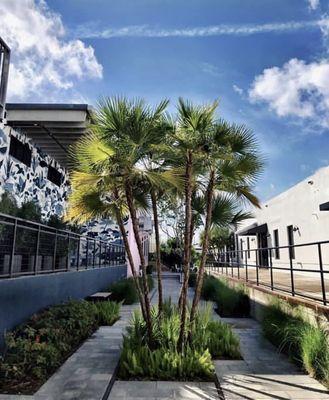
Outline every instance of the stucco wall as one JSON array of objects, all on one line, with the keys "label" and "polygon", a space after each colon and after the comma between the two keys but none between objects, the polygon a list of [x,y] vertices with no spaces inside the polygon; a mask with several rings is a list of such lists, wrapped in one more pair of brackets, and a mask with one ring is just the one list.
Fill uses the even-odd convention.
[{"label": "stucco wall", "polygon": [[[287,226],[292,225],[297,228],[293,234],[295,245],[304,243],[329,240],[329,211],[319,211],[319,205],[329,201],[329,167],[319,169],[314,175],[307,178],[293,187],[272,199],[262,204],[262,209],[254,211],[256,221],[259,225],[267,223],[269,232],[268,241],[268,247],[274,247],[274,237],[273,230],[278,229],[280,246],[288,246]],[[293,263],[296,268],[318,270],[318,250],[316,246],[296,248]],[[289,262],[289,256],[288,249],[282,249],[280,252],[280,259],[275,259],[273,253],[273,264],[277,266],[287,265]],[[322,256],[325,269],[329,270],[329,243],[322,245]],[[257,248],[257,241],[254,236],[250,238],[250,248]],[[247,250],[247,238],[242,236],[243,244],[243,249]],[[248,263],[252,264],[255,260],[255,253],[252,252]],[[248,220],[245,225],[252,222]]]},{"label": "stucco wall", "polygon": [[73,299],[80,299],[98,291],[105,289],[113,282],[127,275],[127,266],[117,266],[115,267],[102,268],[91,270],[87,270],[67,272],[34,276],[28,276],[12,279],[6,279],[0,280],[0,347],[3,346],[3,336],[6,331],[11,329],[24,321],[34,313],[50,305],[57,304]]}]

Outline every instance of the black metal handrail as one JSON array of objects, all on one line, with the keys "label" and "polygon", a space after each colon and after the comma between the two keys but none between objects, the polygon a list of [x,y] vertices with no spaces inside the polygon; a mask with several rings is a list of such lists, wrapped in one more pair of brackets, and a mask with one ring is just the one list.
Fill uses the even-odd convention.
[{"label": "black metal handrail", "polygon": [[[326,281],[326,277],[329,277],[329,270],[324,269],[323,254],[323,246],[329,244],[329,240],[323,241],[300,244],[251,249],[238,249],[221,252],[215,256],[210,253],[207,260],[207,266],[209,269],[227,276],[236,277],[247,282],[255,283],[258,286],[269,288],[273,291],[279,291],[287,293],[293,296],[299,296],[316,302],[320,302],[327,307],[328,303],[329,281]],[[315,267],[314,269],[297,267],[294,264],[294,252],[295,248],[307,247],[314,246],[317,254],[317,259],[312,263]],[[319,285],[319,295],[317,295],[306,287],[302,290],[296,289],[296,281],[303,276],[307,276],[309,285]],[[275,258],[272,253],[278,251],[288,249],[288,254],[287,261],[283,263],[288,266],[276,266],[274,262],[282,263],[282,259]],[[276,282],[275,271],[281,271],[290,272],[284,283]],[[253,251],[255,255],[255,263],[251,264],[249,260]],[[259,275],[264,274],[267,270],[269,274],[268,279],[264,279]],[[266,258],[266,263],[262,262]],[[251,276],[253,271],[255,276]],[[281,281],[285,277],[281,276]]]},{"label": "black metal handrail", "polygon": [[30,221],[0,213],[0,278],[10,278],[27,275],[34,275],[84,269],[107,267],[126,264],[124,247],[120,244],[110,243],[106,241],[79,234],[75,232],[58,229],[36,222]]}]

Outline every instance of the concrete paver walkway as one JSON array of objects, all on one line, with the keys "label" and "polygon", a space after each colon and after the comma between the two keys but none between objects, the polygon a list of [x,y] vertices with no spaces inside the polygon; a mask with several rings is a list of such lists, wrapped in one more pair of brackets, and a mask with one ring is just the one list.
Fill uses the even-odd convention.
[{"label": "concrete paver walkway", "polygon": [[110,395],[109,400],[140,400],[144,399],[153,400],[166,400],[171,399],[182,400],[186,399],[201,400],[218,400],[218,393],[215,384],[211,382],[175,382],[161,381],[153,382],[149,381],[142,382],[144,381],[116,381]]},{"label": "concrete paver walkway", "polygon": [[216,373],[225,399],[230,400],[255,399],[259,400],[264,399],[273,399],[284,400],[282,399],[305,400],[310,399],[329,400],[329,394],[325,387],[308,375],[299,370],[295,365],[291,363],[285,355],[278,353],[277,349],[263,337],[259,323],[253,319],[223,318],[221,320],[232,325],[234,331],[240,338],[241,349],[243,360],[221,360],[215,361]]},{"label": "concrete paver walkway", "polygon": [[101,400],[107,396],[107,392],[112,378],[114,379],[114,373],[120,357],[120,348],[122,341],[122,334],[129,322],[132,311],[138,307],[138,305],[131,306],[122,306],[120,313],[120,320],[110,327],[105,326],[98,329],[59,369],[37,392],[33,397],[34,400]]}]

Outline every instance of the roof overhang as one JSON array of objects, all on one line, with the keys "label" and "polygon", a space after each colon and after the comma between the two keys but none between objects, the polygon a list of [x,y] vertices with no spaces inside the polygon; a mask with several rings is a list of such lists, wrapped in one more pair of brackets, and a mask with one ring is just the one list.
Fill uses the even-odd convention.
[{"label": "roof overhang", "polygon": [[258,234],[264,233],[268,233],[268,228],[266,223],[261,225],[257,225],[257,223],[251,225],[245,229],[239,232],[238,235],[243,236],[252,236]]},{"label": "roof overhang", "polygon": [[7,113],[6,117],[8,125],[25,133],[32,141],[36,145],[44,152],[56,160],[64,167],[68,167],[68,150],[71,145],[85,133],[90,117],[90,107],[86,104],[47,104],[25,103],[6,103],[6,109]]}]

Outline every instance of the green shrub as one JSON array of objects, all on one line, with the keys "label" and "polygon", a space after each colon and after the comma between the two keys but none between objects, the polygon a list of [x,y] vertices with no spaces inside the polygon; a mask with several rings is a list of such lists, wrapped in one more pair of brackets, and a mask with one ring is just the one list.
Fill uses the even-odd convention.
[{"label": "green shrub", "polygon": [[327,333],[319,326],[314,326],[304,320],[299,316],[290,315],[290,313],[285,311],[281,302],[276,302],[266,308],[262,324],[263,332],[266,338],[270,340],[275,345],[283,352],[289,356],[295,363],[303,368],[310,374],[325,384],[329,387],[329,338]]},{"label": "green shrub", "polygon": [[151,350],[146,341],[146,326],[140,312],[135,312],[130,325],[127,329],[127,334],[124,338],[119,368],[119,376],[124,379],[133,378],[173,380],[208,379],[212,378],[214,369],[211,359],[212,355],[219,358],[240,358],[238,340],[227,325],[217,322],[211,321],[211,311],[210,307],[198,311],[194,324],[186,327],[186,333],[192,332],[188,345],[184,353],[177,352],[180,327],[180,316],[178,308],[169,301],[165,301],[163,309],[163,318],[159,319],[156,308],[152,308],[153,335],[154,342]]},{"label": "green shrub", "polygon": [[190,287],[195,287],[196,285],[197,274],[193,272],[194,273],[190,273],[189,276],[189,278],[188,283]]},{"label": "green shrub", "polygon": [[210,301],[214,301],[217,306],[217,312],[223,317],[244,317],[249,316],[250,312],[250,305],[249,298],[242,288],[232,288],[228,285],[226,281],[216,278],[212,276],[205,276],[203,284],[202,292],[202,296],[205,300]]},{"label": "green shrub", "polygon": [[[129,278],[127,279],[123,279],[114,283],[108,288],[111,293],[111,299],[118,302],[123,302],[123,304],[132,304],[138,302],[138,296],[136,288],[134,282],[133,278]],[[148,286],[150,291],[154,289],[154,281],[151,275],[147,275]],[[142,288],[142,281],[139,277],[139,282]]]},{"label": "green shrub", "polygon": [[6,351],[4,356],[0,361],[0,390],[30,392],[33,387],[37,386],[43,381],[66,359],[68,355],[100,325],[111,324],[118,318],[120,305],[111,302],[95,303],[84,301],[72,301],[68,303],[51,307],[33,316],[25,323],[6,335]]},{"label": "green shrub", "polygon": [[96,319],[97,319],[97,325],[100,326],[108,325],[112,325],[119,319],[120,307],[120,303],[115,302],[111,301],[102,301],[94,303]]}]

